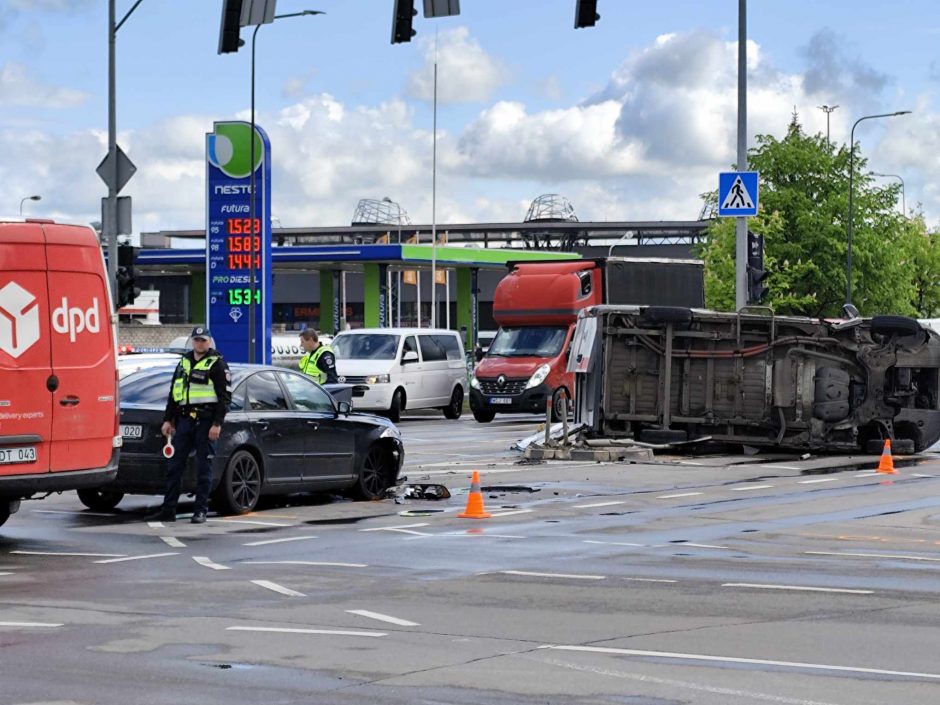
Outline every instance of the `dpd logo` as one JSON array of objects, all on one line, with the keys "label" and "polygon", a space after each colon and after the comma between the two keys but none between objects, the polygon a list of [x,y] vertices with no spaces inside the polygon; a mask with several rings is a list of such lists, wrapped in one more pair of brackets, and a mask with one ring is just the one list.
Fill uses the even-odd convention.
[{"label": "dpd logo", "polygon": [[0,350],[16,359],[38,341],[40,335],[39,306],[35,296],[14,282],[10,282],[0,290]]},{"label": "dpd logo", "polygon": [[62,334],[68,334],[71,342],[75,343],[77,334],[86,331],[93,333],[98,333],[100,329],[98,307],[98,298],[93,298],[91,307],[86,310],[76,307],[69,307],[67,298],[63,296],[60,306],[53,310],[52,324],[55,331]]}]

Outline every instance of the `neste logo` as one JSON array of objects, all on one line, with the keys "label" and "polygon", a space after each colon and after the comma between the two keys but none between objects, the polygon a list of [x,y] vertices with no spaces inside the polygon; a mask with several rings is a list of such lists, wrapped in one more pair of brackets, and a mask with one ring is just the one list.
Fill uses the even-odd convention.
[{"label": "neste logo", "polygon": [[74,343],[78,334],[84,331],[98,333],[100,329],[100,322],[97,297],[93,298],[91,307],[84,310],[79,307],[69,307],[67,297],[62,297],[61,305],[53,310],[52,324],[55,331],[62,334],[68,334],[70,341]]},{"label": "neste logo", "polygon": [[38,341],[40,335],[39,306],[35,296],[14,282],[10,282],[0,290],[0,350],[14,358],[18,358]]}]

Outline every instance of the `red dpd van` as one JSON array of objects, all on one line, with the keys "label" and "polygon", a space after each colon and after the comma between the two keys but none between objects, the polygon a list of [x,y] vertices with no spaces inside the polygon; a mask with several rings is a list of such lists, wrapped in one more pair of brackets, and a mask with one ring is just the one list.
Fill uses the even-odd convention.
[{"label": "red dpd van", "polygon": [[115,478],[121,438],[118,429],[116,350],[112,306],[103,257],[94,231],[87,227],[63,225],[42,219],[22,222],[0,222],[0,525],[19,508],[19,500],[36,494],[100,486]]}]

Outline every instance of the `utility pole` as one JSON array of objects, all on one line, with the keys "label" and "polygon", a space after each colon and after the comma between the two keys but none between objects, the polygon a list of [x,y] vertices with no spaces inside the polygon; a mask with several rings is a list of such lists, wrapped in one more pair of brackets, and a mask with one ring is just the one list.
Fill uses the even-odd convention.
[{"label": "utility pole", "polygon": [[826,114],[826,123],[827,129],[826,133],[827,145],[827,149],[831,148],[830,137],[830,115],[833,111],[839,107],[838,105],[832,106],[824,105],[822,106],[818,106],[820,110],[823,110]]}]

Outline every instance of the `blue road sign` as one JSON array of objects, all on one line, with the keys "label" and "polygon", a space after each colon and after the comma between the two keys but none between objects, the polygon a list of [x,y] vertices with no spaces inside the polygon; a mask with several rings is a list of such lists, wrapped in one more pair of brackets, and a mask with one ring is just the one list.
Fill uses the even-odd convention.
[{"label": "blue road sign", "polygon": [[719,174],[718,207],[718,216],[725,217],[753,216],[757,214],[759,197],[758,192],[759,172],[724,172]]},{"label": "blue road sign", "polygon": [[[255,306],[255,362],[271,364],[272,279],[271,256],[271,148],[267,135],[259,126],[255,126],[255,164],[251,165],[250,123],[242,122],[215,122],[213,133],[207,134],[207,249],[206,254],[207,300],[207,323],[213,333],[217,347],[230,362],[249,362],[249,306]],[[253,219],[250,206],[252,165],[256,171]],[[251,272],[255,277],[254,298],[252,302]]]}]

